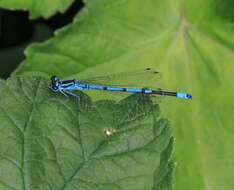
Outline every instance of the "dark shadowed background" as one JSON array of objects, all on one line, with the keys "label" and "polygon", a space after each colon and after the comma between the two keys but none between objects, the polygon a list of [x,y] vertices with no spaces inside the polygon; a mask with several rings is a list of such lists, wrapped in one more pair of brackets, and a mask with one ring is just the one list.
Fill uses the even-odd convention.
[{"label": "dark shadowed background", "polygon": [[24,51],[26,47],[30,44],[34,42],[41,42],[46,40],[50,38],[55,30],[71,22],[75,14],[83,7],[83,3],[80,1],[75,1],[69,9],[63,14],[59,13],[49,19],[45,20],[44,19],[30,20],[27,12],[19,11],[12,11],[0,9],[0,77],[5,79],[10,76],[11,72],[19,65],[24,58]]}]

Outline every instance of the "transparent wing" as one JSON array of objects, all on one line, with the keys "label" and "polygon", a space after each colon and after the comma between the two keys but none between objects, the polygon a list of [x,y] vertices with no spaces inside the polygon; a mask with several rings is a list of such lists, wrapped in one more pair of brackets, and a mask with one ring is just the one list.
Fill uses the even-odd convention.
[{"label": "transparent wing", "polygon": [[139,87],[149,87],[149,85],[158,80],[161,78],[161,73],[151,68],[145,68],[147,69],[135,70],[127,72],[123,72],[119,73],[111,74],[103,76],[97,76],[84,79],[81,79],[80,82],[85,83],[92,84],[107,85],[111,86],[115,86],[134,87],[132,86]]},{"label": "transparent wing", "polygon": [[[117,102],[134,94],[134,93],[123,92],[119,92],[103,91],[85,91],[85,93],[91,97],[92,97],[92,99],[96,101],[99,100],[107,99],[109,100],[113,100],[117,101]],[[139,93],[138,95],[149,96],[153,102],[158,104],[158,103],[162,102],[165,97],[166,96],[161,96],[153,94],[143,94]],[[167,97],[170,98],[172,97]]]}]

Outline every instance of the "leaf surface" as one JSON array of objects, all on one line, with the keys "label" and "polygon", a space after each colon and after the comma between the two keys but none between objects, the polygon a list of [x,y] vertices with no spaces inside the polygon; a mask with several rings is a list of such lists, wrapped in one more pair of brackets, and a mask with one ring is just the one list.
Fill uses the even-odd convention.
[{"label": "leaf surface", "polygon": [[[80,103],[70,97],[69,101],[61,95],[56,95],[49,90],[45,80],[37,77],[16,77],[5,81],[0,80],[0,189],[9,190],[60,190],[64,189],[91,190],[111,190],[128,189],[145,190],[150,189],[165,190],[172,189],[172,184],[174,164],[170,161],[173,145],[173,140],[167,120],[161,118],[158,106],[153,104],[147,96],[131,96],[118,103],[106,100],[94,102],[86,95],[82,94]],[[113,132],[107,135],[106,129]]]},{"label": "leaf surface", "polygon": [[72,4],[73,0],[45,0],[41,1],[27,0],[0,0],[0,7],[2,8],[14,10],[22,10],[29,11],[30,13],[30,18],[34,19],[39,17],[41,16],[45,18],[51,17],[53,15],[58,12],[62,13],[66,11],[68,7]]}]

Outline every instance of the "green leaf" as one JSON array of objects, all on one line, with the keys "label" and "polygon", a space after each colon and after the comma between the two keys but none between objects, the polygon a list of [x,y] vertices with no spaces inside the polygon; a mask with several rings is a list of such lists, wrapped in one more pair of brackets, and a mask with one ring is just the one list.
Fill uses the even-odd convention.
[{"label": "green leaf", "polygon": [[37,18],[41,16],[45,18],[51,17],[53,15],[57,12],[64,13],[74,0],[45,0],[41,1],[27,0],[0,0],[0,7],[2,8],[14,10],[25,10],[30,12],[30,18],[33,19]]},{"label": "green leaf", "polygon": [[[86,95],[82,94],[80,104],[74,99],[67,99],[63,96],[52,93],[48,88],[47,81],[37,77],[16,77],[0,82],[0,189],[9,190],[52,190],[72,189],[81,190],[108,190],[131,189],[142,190],[153,189],[167,190],[172,189],[172,185],[174,164],[170,160],[173,144],[170,128],[167,120],[160,118],[159,106],[153,104],[147,96],[130,96],[118,103],[106,100],[94,102]],[[109,135],[106,134],[109,129]]]},{"label": "green leaf", "polygon": [[232,121],[234,103],[233,99],[234,89],[233,85],[234,61],[234,21],[233,0],[224,1],[218,0],[179,0],[168,0],[162,1],[154,0],[145,0],[143,4],[141,0],[89,0],[81,13],[75,18],[73,23],[57,32],[54,38],[45,43],[31,46],[26,52],[27,59],[14,74],[39,74],[47,77],[53,74],[66,78],[110,73],[148,67],[152,67],[161,72],[163,76],[160,83],[151,82],[151,84],[164,89],[191,92],[194,98],[191,102],[184,102],[169,98],[165,99],[161,105],[163,113],[173,122],[174,130],[177,140],[177,147],[175,157],[178,164],[176,176],[176,190],[187,190],[208,189],[216,190],[225,189],[232,189],[234,185],[233,179],[234,174],[233,119]]}]

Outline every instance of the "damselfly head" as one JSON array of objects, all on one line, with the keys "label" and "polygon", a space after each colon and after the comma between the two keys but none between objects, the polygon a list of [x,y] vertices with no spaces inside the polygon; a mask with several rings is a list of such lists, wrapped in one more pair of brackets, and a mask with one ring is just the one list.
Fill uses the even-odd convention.
[{"label": "damselfly head", "polygon": [[59,90],[59,85],[60,79],[56,76],[52,76],[51,79],[51,88],[54,92],[58,92]]}]

